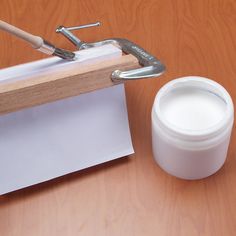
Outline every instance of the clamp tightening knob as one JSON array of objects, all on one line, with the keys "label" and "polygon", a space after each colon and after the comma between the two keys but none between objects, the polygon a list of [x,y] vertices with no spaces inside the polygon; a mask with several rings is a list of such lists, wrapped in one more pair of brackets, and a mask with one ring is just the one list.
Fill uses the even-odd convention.
[{"label": "clamp tightening knob", "polygon": [[63,35],[68,39],[78,48],[80,48],[80,47],[83,43],[79,38],[74,35],[71,31],[76,30],[87,28],[99,26],[102,24],[99,22],[95,22],[97,23],[94,23],[83,25],[71,27],[59,26],[56,30],[57,33],[61,33]]}]

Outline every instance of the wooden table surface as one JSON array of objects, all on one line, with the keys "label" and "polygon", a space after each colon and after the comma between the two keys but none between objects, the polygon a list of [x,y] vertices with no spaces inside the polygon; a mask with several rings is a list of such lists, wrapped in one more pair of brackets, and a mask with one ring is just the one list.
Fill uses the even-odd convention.
[{"label": "wooden table surface", "polygon": [[[126,85],[128,110],[135,154],[129,157],[88,169],[0,197],[0,236],[7,236],[88,235],[138,235],[142,236],[157,235],[184,235],[188,236],[201,235],[236,235],[236,132],[233,133],[226,163],[218,173],[205,179],[197,181],[185,181],[170,176],[160,169],[154,161],[151,150],[150,113],[155,94],[164,83],[178,77],[188,75],[198,75],[208,77],[222,84],[228,90],[236,105],[236,0],[230,0],[122,0],[118,1],[112,0],[61,0],[55,1],[31,0],[1,0],[0,18],[34,33],[42,36],[62,47],[69,49],[74,48],[63,37],[54,33],[56,26],[62,24],[69,26],[93,22],[99,20],[104,24],[99,28],[82,30],[76,33],[82,40],[93,41],[111,37],[124,37],[136,42],[161,59],[167,65],[167,71],[162,78],[131,82]],[[0,68],[45,57],[19,40],[0,32]]]}]

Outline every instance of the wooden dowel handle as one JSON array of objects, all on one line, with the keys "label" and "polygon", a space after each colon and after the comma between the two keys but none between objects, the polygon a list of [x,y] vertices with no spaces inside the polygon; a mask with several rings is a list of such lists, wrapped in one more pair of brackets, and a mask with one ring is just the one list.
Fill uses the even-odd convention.
[{"label": "wooden dowel handle", "polygon": [[9,33],[16,36],[16,37],[20,38],[25,41],[26,41],[32,45],[35,49],[37,49],[41,47],[43,43],[43,39],[41,37],[33,35],[18,28],[1,20],[0,21],[0,29]]}]

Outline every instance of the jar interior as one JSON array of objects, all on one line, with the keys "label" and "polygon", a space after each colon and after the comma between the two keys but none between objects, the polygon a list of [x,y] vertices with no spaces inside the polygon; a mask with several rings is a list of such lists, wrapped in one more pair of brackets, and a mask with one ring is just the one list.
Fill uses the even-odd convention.
[{"label": "jar interior", "polygon": [[207,88],[195,86],[191,86],[187,84],[183,86],[179,86],[170,88],[160,99],[160,110],[164,119],[170,124],[182,130],[197,131],[208,129],[214,126],[222,120],[226,111],[227,107],[227,103],[217,92]]}]

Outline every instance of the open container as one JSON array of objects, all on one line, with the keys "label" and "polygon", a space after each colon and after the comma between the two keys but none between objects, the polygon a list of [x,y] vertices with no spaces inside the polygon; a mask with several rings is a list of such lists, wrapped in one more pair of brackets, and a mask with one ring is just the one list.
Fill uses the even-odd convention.
[{"label": "open container", "polygon": [[234,119],[234,109],[231,97],[227,91],[219,84],[211,80],[202,77],[194,76],[188,76],[171,81],[162,87],[157,94],[153,105],[152,114],[152,142],[154,158],[162,169],[177,177],[187,179],[198,179],[206,177],[216,172],[224,164],[226,157]]}]

